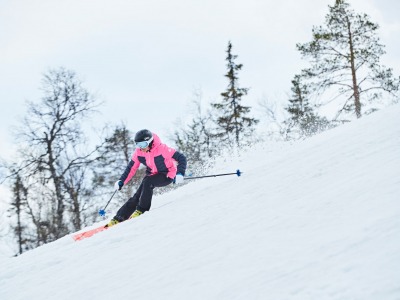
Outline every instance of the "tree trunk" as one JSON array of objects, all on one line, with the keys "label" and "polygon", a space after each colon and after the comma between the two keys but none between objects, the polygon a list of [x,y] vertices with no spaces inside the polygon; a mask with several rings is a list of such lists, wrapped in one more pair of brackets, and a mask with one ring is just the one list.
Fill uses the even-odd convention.
[{"label": "tree trunk", "polygon": [[61,190],[61,182],[60,178],[57,174],[55,164],[55,160],[53,156],[52,145],[52,140],[48,138],[47,132],[45,133],[47,145],[47,148],[49,159],[48,163],[51,176],[53,181],[56,194],[56,209],[55,224],[55,228],[52,228],[53,233],[55,238],[57,239],[63,236],[66,232],[64,227],[63,218],[64,210],[65,208],[64,201]]},{"label": "tree trunk", "polygon": [[71,188],[70,193],[71,198],[73,202],[73,212],[72,210],[73,216],[73,223],[75,230],[80,230],[82,225],[81,221],[80,212],[80,205],[78,199],[78,193],[74,191],[76,190],[73,188]]},{"label": "tree trunk", "polygon": [[348,30],[349,39],[350,55],[351,72],[352,76],[353,94],[354,99],[355,111],[357,118],[361,118],[361,106],[359,88],[358,88],[356,72],[355,61],[354,49],[353,44],[353,40],[351,30],[351,26],[350,22],[348,18],[346,18]]}]

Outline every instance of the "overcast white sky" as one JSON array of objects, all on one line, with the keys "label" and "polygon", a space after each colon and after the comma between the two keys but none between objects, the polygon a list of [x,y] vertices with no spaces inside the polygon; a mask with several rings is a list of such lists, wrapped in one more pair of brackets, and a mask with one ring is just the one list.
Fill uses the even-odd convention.
[{"label": "overcast white sky", "polygon": [[[97,118],[94,125],[101,128],[105,122],[119,123],[123,120],[133,132],[146,127],[165,136],[173,130],[175,121],[187,111],[187,104],[196,87],[201,87],[205,101],[216,101],[227,85],[225,61],[227,42],[232,41],[234,54],[239,55],[237,62],[245,65],[239,75],[241,87],[250,87],[249,95],[244,100],[245,105],[254,105],[263,98],[286,100],[285,95],[290,91],[290,80],[305,65],[295,47],[296,43],[310,41],[312,25],[323,25],[329,5],[333,5],[334,0],[287,0],[278,2],[274,0],[184,0],[155,1],[119,0],[72,0],[68,1],[52,0],[31,1],[27,0],[0,0],[0,157],[8,158],[13,151],[13,138],[10,133],[11,126],[18,125],[18,118],[25,114],[25,100],[40,100],[41,94],[39,89],[42,76],[49,68],[64,67],[75,71],[89,90],[95,93],[106,104],[101,108],[102,116]],[[349,2],[357,12],[366,12],[380,27],[380,36],[387,52],[382,61],[386,65],[393,68],[396,76],[400,75],[400,0],[355,0]]]}]

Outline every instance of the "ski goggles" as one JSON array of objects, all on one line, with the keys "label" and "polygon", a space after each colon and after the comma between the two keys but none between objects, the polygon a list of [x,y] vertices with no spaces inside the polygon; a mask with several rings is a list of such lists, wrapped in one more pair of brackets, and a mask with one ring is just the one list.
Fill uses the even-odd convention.
[{"label": "ski goggles", "polygon": [[144,149],[148,147],[149,147],[150,144],[153,140],[153,138],[152,138],[147,141],[135,142],[136,149],[137,148]]}]

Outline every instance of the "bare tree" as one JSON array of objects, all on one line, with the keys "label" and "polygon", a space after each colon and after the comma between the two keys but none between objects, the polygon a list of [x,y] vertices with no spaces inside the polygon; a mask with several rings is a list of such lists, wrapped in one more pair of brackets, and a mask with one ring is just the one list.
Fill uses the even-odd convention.
[{"label": "bare tree", "polygon": [[[126,124],[123,123],[112,128],[112,132],[105,139],[103,145],[100,150],[101,155],[95,166],[93,182],[96,196],[109,195],[109,191],[113,188],[114,183],[119,179],[119,177],[123,172],[130,161],[131,160],[135,145],[133,137],[135,135],[127,128]],[[140,168],[137,173],[127,186],[118,193],[119,197],[124,202],[133,195],[133,191],[139,186],[141,182],[140,178],[146,171]]]},{"label": "bare tree", "polygon": [[186,123],[177,125],[173,135],[172,139],[179,150],[186,155],[191,171],[199,175],[207,169],[208,164],[213,160],[210,160],[219,154],[221,149],[213,127],[214,125],[214,117],[211,110],[209,109],[204,110],[202,103],[203,97],[201,89],[196,89],[193,93],[193,98],[190,104],[190,112],[191,120]]},{"label": "bare tree", "polygon": [[[51,241],[81,227],[81,204],[80,199],[84,190],[86,168],[97,159],[96,152],[98,148],[89,149],[81,124],[95,109],[99,105],[84,87],[74,72],[60,68],[48,72],[43,76],[42,88],[44,95],[39,103],[28,102],[28,111],[22,125],[17,131],[21,146],[19,150],[20,156],[19,166],[11,176],[18,174],[30,184],[30,189],[35,191],[32,201],[28,203],[29,211],[33,222],[37,229],[38,235],[42,235],[43,242]],[[72,219],[72,229],[69,220]]]}]

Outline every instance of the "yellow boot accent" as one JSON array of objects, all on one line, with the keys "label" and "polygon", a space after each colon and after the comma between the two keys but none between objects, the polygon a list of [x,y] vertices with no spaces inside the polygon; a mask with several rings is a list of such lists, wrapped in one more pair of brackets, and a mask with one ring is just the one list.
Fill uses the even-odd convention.
[{"label": "yellow boot accent", "polygon": [[119,223],[120,222],[114,219],[111,219],[109,223],[106,225],[104,226],[107,227],[111,227]]},{"label": "yellow boot accent", "polygon": [[129,219],[131,219],[139,216],[144,213],[138,210],[134,210],[136,211],[131,215]]}]

